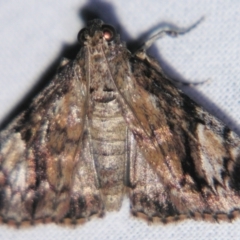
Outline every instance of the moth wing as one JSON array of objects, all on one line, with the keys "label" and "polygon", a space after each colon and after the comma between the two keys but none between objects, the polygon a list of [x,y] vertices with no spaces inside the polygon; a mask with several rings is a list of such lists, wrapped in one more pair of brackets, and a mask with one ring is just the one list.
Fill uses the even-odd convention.
[{"label": "moth wing", "polygon": [[156,67],[147,61],[136,58],[130,58],[130,64],[123,64],[114,69],[109,63],[113,76],[121,76],[114,79],[116,85],[120,93],[119,101],[130,132],[131,145],[129,149],[130,155],[129,183],[132,188],[130,196],[133,213],[142,212],[149,218],[157,216],[163,219],[173,216],[177,219],[181,216],[190,217],[212,217],[220,219],[224,216],[230,218],[235,216],[235,210],[239,210],[239,178],[238,174],[240,163],[240,138],[217,119],[204,110],[178,89]]},{"label": "moth wing", "polygon": [[29,108],[10,124],[7,129],[0,134],[0,213],[1,221],[19,223],[25,220],[35,222],[39,219],[39,221],[45,221],[49,218],[54,221],[58,221],[64,217],[69,211],[72,188],[73,183],[76,179],[75,172],[79,170],[79,156],[82,145],[81,140],[83,136],[86,111],[87,88],[84,69],[76,60],[63,67],[50,84],[33,101]]}]

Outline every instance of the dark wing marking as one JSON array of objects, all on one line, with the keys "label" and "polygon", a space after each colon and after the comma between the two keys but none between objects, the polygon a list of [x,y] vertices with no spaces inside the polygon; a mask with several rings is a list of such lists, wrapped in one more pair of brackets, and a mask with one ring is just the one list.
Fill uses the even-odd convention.
[{"label": "dark wing marking", "polygon": [[[238,174],[240,162],[240,138],[217,119],[204,110],[179,90],[158,70],[149,62],[131,56],[129,64],[125,63],[114,69],[109,63],[113,76],[121,75],[122,79],[118,78],[114,79],[121,96],[119,100],[123,110],[123,114],[136,145],[129,150],[134,157],[130,157],[130,171],[129,184],[133,189],[130,193],[132,208],[133,212],[143,212],[150,218],[157,216],[163,218],[174,216],[176,219],[183,215],[190,217],[201,215],[207,217],[203,214],[211,215],[215,218],[221,218],[224,214],[232,219],[235,210],[239,210],[239,179]],[[130,69],[133,74],[129,75]]]}]

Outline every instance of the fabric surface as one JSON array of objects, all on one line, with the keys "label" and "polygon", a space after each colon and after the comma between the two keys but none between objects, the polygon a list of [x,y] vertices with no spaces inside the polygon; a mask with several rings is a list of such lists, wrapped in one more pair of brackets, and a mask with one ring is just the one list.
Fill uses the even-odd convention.
[{"label": "fabric surface", "polygon": [[[236,0],[182,0],[120,1],[114,0],[110,1],[56,0],[48,1],[10,0],[8,1],[0,1],[0,54],[0,121],[4,121],[13,109],[17,109],[19,104],[36,84],[52,77],[61,58],[74,56],[75,49],[77,32],[85,25],[84,19],[97,15],[103,19],[106,23],[114,25],[121,34],[123,40],[127,42],[135,40],[162,24],[168,23],[183,27],[189,26],[204,16],[205,20],[197,27],[187,34],[175,38],[167,37],[156,42],[149,52],[162,63],[163,68],[168,75],[180,81],[195,82],[210,80],[201,85],[189,87],[184,87],[185,92],[212,113],[217,116],[238,133],[240,133],[240,35],[240,1]],[[26,239],[66,239],[89,239],[225,239],[239,239],[240,233],[240,220],[230,223],[213,224],[204,222],[188,221],[176,224],[151,226],[130,216],[129,202],[126,198],[119,212],[109,213],[102,219],[93,219],[84,225],[73,228],[63,227],[52,224],[38,226],[19,230],[0,225],[0,240],[11,239],[19,240]]]}]

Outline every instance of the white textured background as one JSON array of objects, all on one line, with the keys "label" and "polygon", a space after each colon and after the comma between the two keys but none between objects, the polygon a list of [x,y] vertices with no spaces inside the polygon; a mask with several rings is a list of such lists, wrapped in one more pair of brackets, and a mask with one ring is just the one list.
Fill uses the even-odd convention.
[{"label": "white textured background", "polygon": [[[171,23],[180,26],[189,26],[204,15],[206,19],[199,26],[186,35],[175,38],[167,37],[159,41],[151,48],[151,52],[163,65],[167,73],[177,79],[188,81],[203,81],[211,78],[211,81],[203,85],[185,88],[189,95],[211,112],[220,118],[233,129],[240,133],[240,71],[239,63],[240,59],[240,0],[158,0],[154,1],[138,0],[124,1],[114,0],[110,1],[56,0],[48,1],[14,0],[2,1],[0,3],[0,121],[6,122],[7,117],[18,105],[37,83],[41,86],[41,83],[47,81],[53,75],[61,57],[74,55],[69,50],[74,48],[78,31],[84,26],[83,16],[89,18],[93,15],[98,15],[106,22],[116,26],[120,32],[124,41],[136,40],[145,33],[162,23]],[[213,224],[202,222],[188,221],[174,225],[161,226],[149,226],[144,222],[131,218],[129,212],[129,204],[126,199],[120,212],[106,214],[105,219],[95,219],[82,226],[72,229],[58,226],[54,224],[42,225],[28,229],[15,230],[4,226],[0,226],[0,239],[32,239],[36,240],[45,239],[82,239],[155,239],[240,239],[240,220],[230,224]]]}]

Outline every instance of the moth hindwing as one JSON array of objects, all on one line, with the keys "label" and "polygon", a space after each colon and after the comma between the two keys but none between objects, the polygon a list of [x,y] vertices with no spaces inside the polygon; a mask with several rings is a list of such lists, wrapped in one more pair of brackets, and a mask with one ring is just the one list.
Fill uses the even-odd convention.
[{"label": "moth hindwing", "polygon": [[127,188],[131,204],[131,210],[134,215],[143,215],[149,220],[158,220],[165,222],[187,218],[218,220],[230,220],[238,215],[240,203],[239,190],[240,138],[226,126],[199,106],[177,88],[172,83],[163,73],[160,66],[145,54],[133,54],[129,52],[114,29],[100,20],[93,20],[79,33],[78,38],[82,46],[75,59],[64,64],[51,82],[32,102],[28,109],[12,122],[0,135],[0,215],[2,222],[18,225],[27,222],[32,223],[52,221],[76,224],[95,214],[102,216],[106,211],[119,210]]}]

